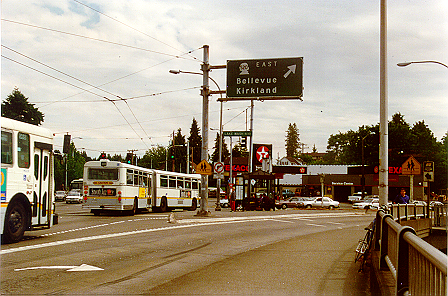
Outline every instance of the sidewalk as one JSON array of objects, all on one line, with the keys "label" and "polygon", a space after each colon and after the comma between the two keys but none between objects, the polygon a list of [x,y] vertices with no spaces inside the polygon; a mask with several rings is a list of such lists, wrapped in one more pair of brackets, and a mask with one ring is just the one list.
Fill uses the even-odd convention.
[{"label": "sidewalk", "polygon": [[[357,273],[361,263],[354,263],[354,251],[360,238],[365,234],[364,226],[354,227],[310,234],[258,248],[220,262],[208,266],[203,269],[175,280],[165,285],[157,287],[151,294],[174,295],[206,295],[370,295],[370,286],[369,271]],[[199,286],[197,279],[208,284]]]}]

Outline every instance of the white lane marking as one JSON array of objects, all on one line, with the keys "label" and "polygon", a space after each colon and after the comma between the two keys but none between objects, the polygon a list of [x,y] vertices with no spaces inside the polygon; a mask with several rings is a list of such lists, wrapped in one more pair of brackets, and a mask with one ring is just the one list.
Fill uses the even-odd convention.
[{"label": "white lane marking", "polygon": [[97,267],[85,264],[81,264],[80,266],[43,266],[33,267],[14,269],[14,271],[37,270],[38,269],[68,269],[65,271],[69,272],[76,271],[97,271],[104,270],[104,269]]},{"label": "white lane marking", "polygon": [[344,223],[334,222],[327,222],[325,223],[336,225],[346,225]]},{"label": "white lane marking", "polygon": [[[185,228],[200,227],[198,226],[238,223],[255,222],[271,220],[271,219],[288,218],[296,217],[300,215],[309,217],[322,218],[347,217],[352,216],[361,216],[356,213],[333,213],[331,214],[295,214],[272,216],[235,217],[221,218],[214,218],[192,219],[178,220],[176,225],[158,228],[147,229],[100,235],[84,237],[52,242],[40,244],[25,246],[16,248],[4,249],[0,251],[0,255],[24,251],[68,244],[89,241],[120,237],[138,234],[162,231]],[[314,224],[306,224],[312,226],[319,226]],[[319,225],[324,227],[326,226]]]},{"label": "white lane marking", "polygon": [[46,237],[61,234],[91,229],[102,227],[105,227],[117,224],[121,224],[121,223],[138,221],[149,220],[164,220],[167,218],[163,217],[152,217],[150,218],[145,218],[135,219],[124,221],[119,221],[108,223],[103,224],[95,225],[79,228],[66,230],[64,231],[54,232],[40,235],[39,237]]},{"label": "white lane marking", "polygon": [[272,219],[268,219],[266,220],[272,221],[286,223],[294,223],[294,222],[286,220]]},{"label": "white lane marking", "polygon": [[325,227],[327,227],[325,225],[317,224],[307,223],[306,225],[310,226]]}]

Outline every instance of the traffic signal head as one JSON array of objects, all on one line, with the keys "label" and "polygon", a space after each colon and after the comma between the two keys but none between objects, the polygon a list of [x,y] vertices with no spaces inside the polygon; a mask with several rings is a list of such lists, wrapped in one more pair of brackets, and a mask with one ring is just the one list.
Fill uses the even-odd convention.
[{"label": "traffic signal head", "polygon": [[127,153],[126,158],[126,163],[131,164],[132,164],[133,158],[133,154],[131,153]]},{"label": "traffic signal head", "polygon": [[100,155],[99,159],[101,160],[102,159],[106,159],[107,158],[106,153],[102,152]]},{"label": "traffic signal head", "polygon": [[247,137],[242,137],[241,140],[241,147],[246,148],[247,148]]}]

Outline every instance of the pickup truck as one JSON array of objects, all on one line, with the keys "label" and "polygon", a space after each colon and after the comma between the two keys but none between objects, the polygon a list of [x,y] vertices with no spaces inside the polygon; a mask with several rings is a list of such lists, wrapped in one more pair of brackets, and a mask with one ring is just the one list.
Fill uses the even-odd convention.
[{"label": "pickup truck", "polygon": [[[361,201],[362,197],[362,192],[355,192],[357,193],[352,194],[354,195],[348,196],[348,201],[352,203],[358,202]],[[364,193],[364,196],[367,196],[367,193]]]}]

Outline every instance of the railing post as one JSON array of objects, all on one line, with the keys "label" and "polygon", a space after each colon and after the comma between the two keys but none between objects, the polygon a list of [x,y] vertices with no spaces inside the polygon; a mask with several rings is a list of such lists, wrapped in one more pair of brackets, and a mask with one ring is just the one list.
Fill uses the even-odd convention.
[{"label": "railing post", "polygon": [[408,232],[415,234],[415,230],[411,227],[407,226],[402,226],[397,234],[397,240],[398,244],[397,249],[398,254],[397,255],[397,264],[396,269],[397,273],[396,282],[396,291],[395,295],[399,296],[403,296],[408,295],[409,289],[409,247],[408,243],[404,239],[404,234]]},{"label": "railing post", "polygon": [[381,219],[380,212],[383,212],[383,210],[378,210],[376,214],[375,224],[374,243],[374,249],[376,250],[380,250],[381,232]]},{"label": "railing post", "polygon": [[386,260],[386,256],[388,255],[388,226],[386,222],[386,218],[391,218],[393,221],[393,217],[389,214],[384,214],[381,218],[381,236],[380,253],[379,268],[382,269],[387,269],[388,267]]}]

